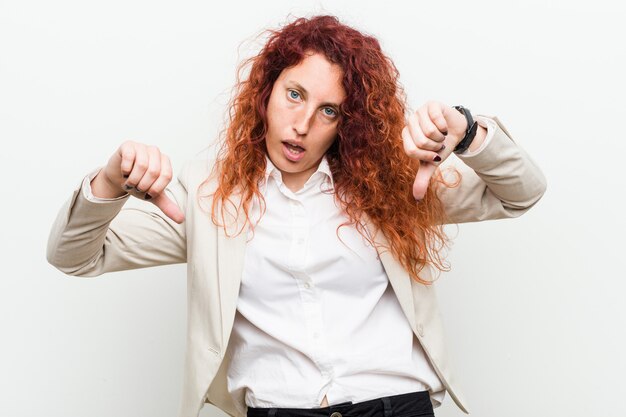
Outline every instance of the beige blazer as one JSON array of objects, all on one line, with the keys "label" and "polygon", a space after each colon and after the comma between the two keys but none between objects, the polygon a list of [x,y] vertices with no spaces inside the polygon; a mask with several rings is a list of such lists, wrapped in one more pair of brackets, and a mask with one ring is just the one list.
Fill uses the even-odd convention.
[{"label": "beige blazer", "polygon": [[[187,262],[187,334],[182,395],[178,417],[197,417],[204,403],[211,403],[230,415],[240,416],[227,390],[226,377],[229,361],[226,352],[234,319],[242,271],[246,234],[245,230],[237,237],[226,238],[223,230],[212,223],[209,215],[211,203],[207,198],[198,199],[198,187],[209,174],[212,162],[204,151],[185,164],[166,190],[186,214],[185,222],[179,225],[165,216],[151,203],[128,197],[105,203],[91,202],[84,197],[79,184],[60,210],[50,232],[47,249],[47,261],[66,274],[84,277],[94,277],[108,272]],[[498,126],[490,143],[478,154],[470,156],[450,156],[440,167],[454,164],[464,176],[460,186],[452,189],[442,189],[441,196],[453,223],[457,223],[516,217],[524,213],[538,201],[546,190],[546,180],[539,167],[513,139],[499,120],[492,116]],[[434,286],[424,286],[410,279],[407,273],[387,250],[378,253],[397,298],[415,334],[450,396],[462,411],[469,413],[455,380],[446,355],[443,331]],[[378,241],[386,244],[386,240],[365,217],[364,221],[369,231]],[[231,235],[242,227],[243,215],[236,224],[232,215],[228,220]],[[90,180],[98,173],[99,167],[89,174]],[[234,207],[238,206],[239,196],[233,196]],[[426,268],[424,278],[430,278],[431,271]],[[216,185],[213,179],[208,188]]]}]

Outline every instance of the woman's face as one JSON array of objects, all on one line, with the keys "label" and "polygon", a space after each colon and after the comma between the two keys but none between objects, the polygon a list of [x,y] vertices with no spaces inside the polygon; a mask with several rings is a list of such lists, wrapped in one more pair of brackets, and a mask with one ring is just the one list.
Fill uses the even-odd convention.
[{"label": "woman's face", "polygon": [[[320,53],[308,54],[298,65],[283,70],[275,82],[270,96],[267,111],[268,131],[265,139],[270,160],[281,171],[283,183],[294,192],[301,188],[316,170],[321,160],[336,138],[339,119],[340,119],[339,107],[345,98],[345,93],[341,83],[343,74],[339,66],[330,62]],[[296,145],[295,149],[286,143]]]}]

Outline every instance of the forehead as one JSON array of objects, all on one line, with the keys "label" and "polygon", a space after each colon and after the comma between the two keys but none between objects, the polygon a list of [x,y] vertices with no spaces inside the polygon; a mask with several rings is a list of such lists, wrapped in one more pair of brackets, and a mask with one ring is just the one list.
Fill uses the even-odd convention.
[{"label": "forehead", "polygon": [[345,98],[346,94],[342,85],[343,71],[339,65],[329,62],[326,57],[318,53],[308,55],[299,63],[282,71],[279,77],[283,84],[305,89],[309,97],[323,101],[328,101],[336,103],[341,103]]}]

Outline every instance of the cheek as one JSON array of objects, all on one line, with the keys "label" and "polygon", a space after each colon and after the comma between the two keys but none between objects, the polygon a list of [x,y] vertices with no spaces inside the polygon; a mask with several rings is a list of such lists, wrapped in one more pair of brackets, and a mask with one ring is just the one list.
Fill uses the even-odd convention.
[{"label": "cheek", "polygon": [[268,130],[279,134],[281,130],[284,126],[284,117],[279,116],[282,112],[278,111],[275,106],[270,105],[267,112]]},{"label": "cheek", "polygon": [[328,138],[326,143],[328,148],[329,147],[333,145],[332,144],[337,140],[338,131],[335,127],[329,134]]}]

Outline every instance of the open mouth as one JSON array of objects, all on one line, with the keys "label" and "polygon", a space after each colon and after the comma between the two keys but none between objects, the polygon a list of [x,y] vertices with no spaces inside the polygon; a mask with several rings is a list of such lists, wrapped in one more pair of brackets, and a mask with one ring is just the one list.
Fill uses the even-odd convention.
[{"label": "open mouth", "polygon": [[305,149],[299,146],[290,144],[286,142],[283,142],[283,147],[284,153],[286,158],[294,162],[299,161],[304,155]]},{"label": "open mouth", "polygon": [[285,142],[283,143],[287,146],[288,150],[294,154],[298,154],[304,151],[304,148],[301,147],[296,145],[293,145],[287,142]]}]

